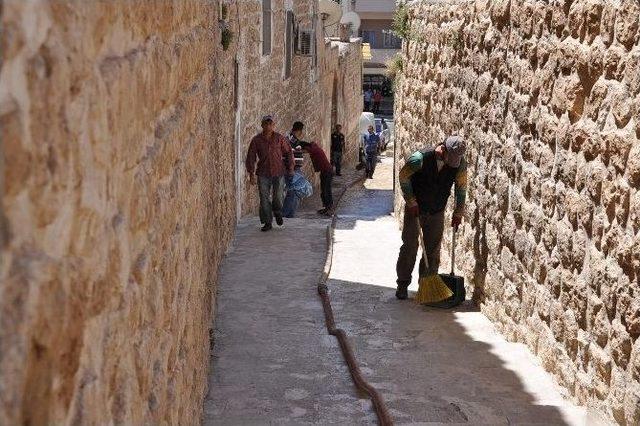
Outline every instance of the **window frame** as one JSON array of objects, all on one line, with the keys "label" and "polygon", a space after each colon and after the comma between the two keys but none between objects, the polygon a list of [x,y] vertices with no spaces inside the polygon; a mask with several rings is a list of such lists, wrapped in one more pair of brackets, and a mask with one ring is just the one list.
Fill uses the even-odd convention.
[{"label": "window frame", "polygon": [[285,40],[283,60],[283,79],[286,80],[290,78],[292,74],[294,51],[294,35],[295,17],[292,10],[285,10]]},{"label": "window frame", "polygon": [[[273,48],[273,0],[262,0],[261,19],[261,56],[266,57],[271,55]],[[267,27],[265,25],[267,15],[269,20],[268,31],[268,38],[266,32]],[[268,40],[268,43],[265,42]]]},{"label": "window frame", "polygon": [[[374,30],[362,30],[362,41],[363,43],[367,43],[372,47],[370,48],[375,48],[376,31]],[[365,41],[365,33],[367,37]]]},{"label": "window frame", "polygon": [[401,40],[394,32],[390,30],[382,31],[383,37],[383,48],[388,49],[399,49],[401,46]]}]

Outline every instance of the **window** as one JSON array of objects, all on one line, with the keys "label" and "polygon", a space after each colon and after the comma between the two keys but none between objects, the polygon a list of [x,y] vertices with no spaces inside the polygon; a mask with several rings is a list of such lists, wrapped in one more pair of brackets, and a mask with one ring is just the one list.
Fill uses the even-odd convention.
[{"label": "window", "polygon": [[367,30],[362,30],[362,42],[365,43],[369,43],[373,49],[375,43],[375,31]]},{"label": "window", "polygon": [[262,55],[270,55],[271,51],[272,31],[271,32],[272,22],[272,17],[271,0],[262,0]]},{"label": "window", "polygon": [[237,59],[234,62],[234,109],[238,110],[239,98],[239,63]]},{"label": "window", "polygon": [[286,11],[286,23],[285,46],[285,52],[284,59],[285,61],[284,78],[287,79],[291,76],[292,68],[292,62],[294,31],[294,16],[292,11]]},{"label": "window", "polygon": [[393,31],[389,30],[383,30],[383,47],[385,48],[396,49],[401,47],[401,40]]},{"label": "window", "polygon": [[314,18],[313,25],[313,29],[312,36],[313,34],[312,43],[312,64],[314,75],[314,81],[316,81],[317,77],[318,58],[317,53],[317,49],[318,47],[317,42],[316,25],[316,21]]}]

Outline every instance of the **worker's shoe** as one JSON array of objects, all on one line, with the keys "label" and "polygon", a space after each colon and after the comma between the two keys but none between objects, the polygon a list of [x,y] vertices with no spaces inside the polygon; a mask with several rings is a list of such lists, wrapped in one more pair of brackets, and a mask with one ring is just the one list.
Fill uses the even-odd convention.
[{"label": "worker's shoe", "polygon": [[261,231],[266,232],[266,231],[270,231],[272,228],[272,224],[270,223],[266,223],[268,224],[264,224],[264,225],[261,229]]},{"label": "worker's shoe", "polygon": [[408,289],[409,283],[399,282],[398,282],[397,286],[396,297],[400,300],[406,300],[408,297]]},{"label": "worker's shoe", "polygon": [[275,215],[275,220],[278,226],[282,226],[283,224],[283,217],[280,215]]},{"label": "worker's shoe", "polygon": [[317,210],[317,213],[320,214],[326,214],[326,213],[328,209],[327,208],[324,208]]}]

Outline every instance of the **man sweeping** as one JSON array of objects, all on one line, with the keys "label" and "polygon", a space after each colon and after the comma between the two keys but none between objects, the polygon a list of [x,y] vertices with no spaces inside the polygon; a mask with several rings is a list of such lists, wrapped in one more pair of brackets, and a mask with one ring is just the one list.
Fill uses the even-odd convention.
[{"label": "man sweeping", "polygon": [[464,214],[467,180],[467,164],[464,158],[466,143],[461,136],[450,136],[436,146],[418,151],[413,154],[399,172],[399,182],[406,203],[402,235],[402,242],[397,263],[397,285],[396,298],[403,300],[408,298],[407,288],[410,284],[419,244],[419,233],[423,234],[425,255],[428,265],[422,259],[420,263],[420,276],[437,274],[440,261],[440,249],[444,228],[444,213],[452,188],[455,182],[455,206],[451,222],[452,227],[460,226]]}]

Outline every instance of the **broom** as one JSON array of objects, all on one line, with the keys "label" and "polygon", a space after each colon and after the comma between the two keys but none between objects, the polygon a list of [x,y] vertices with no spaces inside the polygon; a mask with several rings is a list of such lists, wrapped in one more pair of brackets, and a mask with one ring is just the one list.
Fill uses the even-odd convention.
[{"label": "broom", "polygon": [[[414,298],[415,302],[422,304],[439,302],[448,298],[454,294],[452,292],[437,273],[429,273],[425,276],[421,276],[419,280],[419,288]],[[424,241],[422,229],[418,219],[417,224],[419,234],[420,246],[422,250],[423,260],[425,264],[425,270],[428,272],[429,265],[424,245]]]}]

